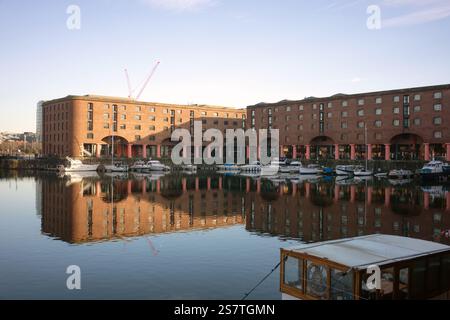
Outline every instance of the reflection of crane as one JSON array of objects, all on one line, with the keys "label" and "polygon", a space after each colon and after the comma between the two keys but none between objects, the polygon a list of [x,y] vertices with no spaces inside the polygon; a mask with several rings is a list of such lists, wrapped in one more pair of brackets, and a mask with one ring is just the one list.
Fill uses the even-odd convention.
[{"label": "reflection of crane", "polygon": [[147,86],[151,79],[155,73],[161,61],[157,61],[155,65],[146,79],[143,85],[138,93],[135,98],[133,98],[133,94],[137,89],[138,88],[132,89],[130,78],[127,69],[124,70],[127,82],[128,90],[128,98],[135,100],[138,100]]}]

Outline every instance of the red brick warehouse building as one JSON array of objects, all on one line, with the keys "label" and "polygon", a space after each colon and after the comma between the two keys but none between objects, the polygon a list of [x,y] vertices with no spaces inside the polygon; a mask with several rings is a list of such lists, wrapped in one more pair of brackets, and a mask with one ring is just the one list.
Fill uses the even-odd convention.
[{"label": "red brick warehouse building", "polygon": [[[340,159],[358,160],[367,158],[371,160],[429,160],[435,157],[444,157],[450,162],[450,130],[448,126],[450,118],[450,84],[433,86],[356,94],[339,94],[324,98],[309,97],[298,101],[283,101],[276,103],[262,103],[247,107],[248,125],[256,129],[280,129],[280,154],[289,157],[311,160]],[[367,126],[367,141],[365,136]]]},{"label": "red brick warehouse building", "polygon": [[[201,105],[177,105],[136,101],[132,99],[87,95],[85,96],[71,96],[44,102],[42,110],[43,132],[43,151],[44,155],[63,157],[67,156],[76,157],[109,157],[114,149],[115,156],[133,158],[154,158],[169,157],[172,149],[176,144],[170,140],[173,129],[180,128],[188,129],[193,135],[194,121],[202,121],[203,132],[211,128],[222,130],[245,128],[246,110],[240,109]],[[205,142],[204,148],[209,144]]]}]

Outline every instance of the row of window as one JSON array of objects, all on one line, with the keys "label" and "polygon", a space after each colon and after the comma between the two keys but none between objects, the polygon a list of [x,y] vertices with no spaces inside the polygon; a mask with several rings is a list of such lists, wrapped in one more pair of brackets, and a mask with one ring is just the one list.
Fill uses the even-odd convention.
[{"label": "row of window", "polygon": [[[357,106],[364,106],[366,103],[366,99],[357,99]],[[442,99],[442,92],[435,92],[433,95],[434,99],[439,100],[437,99]],[[410,104],[410,98],[407,94],[403,98],[403,104]],[[422,94],[417,94],[412,98],[416,101],[422,101]],[[383,98],[378,96],[375,100],[375,104],[383,104]],[[399,103],[401,99],[400,96],[393,96],[393,103]],[[263,113],[267,113],[272,114],[272,107],[267,109],[263,109]],[[350,104],[345,100],[341,102],[341,107],[346,107]],[[289,112],[293,110],[293,106],[284,107],[286,112]],[[298,108],[299,111],[303,111],[305,109],[305,105],[300,105]],[[328,102],[327,105],[328,109],[333,107],[333,102]],[[273,107],[274,112],[279,112],[281,107]],[[315,110],[318,108],[318,104],[312,104],[312,109]],[[319,108],[323,109],[325,104],[321,103],[323,104],[319,104]]]},{"label": "row of window", "polygon": [[[438,112],[442,111],[442,104],[436,104],[432,107],[434,111]],[[361,117],[366,115],[366,110],[362,109],[357,110],[357,115]],[[377,115],[383,115],[383,108],[376,108],[374,114]],[[414,113],[418,113],[422,110],[422,106],[416,106],[412,109]],[[392,114],[400,114],[401,110],[400,107],[394,107]],[[349,117],[349,111],[341,111],[341,117],[344,118]],[[293,116],[287,115],[289,116],[285,116],[284,120],[289,121],[293,120]],[[328,119],[333,118],[333,113],[329,112],[325,114]],[[311,116],[313,120],[318,120],[318,115],[313,113]],[[301,114],[296,118],[301,121],[304,120],[304,116],[305,115]],[[410,111],[409,107],[404,110],[405,115],[410,115]],[[269,116],[269,123],[273,117],[273,121],[277,121],[277,116],[272,116],[274,117]],[[260,119],[262,123],[265,123],[265,119],[264,117]],[[319,119],[323,122],[323,118]],[[323,114],[321,117],[324,117]]]},{"label": "row of window", "polygon": [[[171,116],[175,116],[175,114],[182,115],[184,110],[179,109],[175,110],[171,110],[163,107],[162,112],[164,114],[170,114]],[[141,106],[135,106],[134,109],[135,112],[141,112],[145,109]],[[120,105],[119,107],[119,111],[127,111],[128,106],[124,105]],[[156,108],[154,107],[149,107],[148,106],[147,111],[152,113],[156,112]],[[217,112],[210,112],[209,114],[213,116],[214,117],[219,117],[220,114]],[[104,104],[103,109],[105,110],[109,110],[111,106],[109,105],[111,104]],[[201,116],[207,116],[209,112],[205,111],[201,111]],[[232,117],[232,114],[228,113],[224,113],[225,117],[228,118]],[[240,114],[236,113],[234,116],[236,118],[240,118]],[[191,115],[196,111],[193,110],[188,110]],[[118,107],[115,105],[113,105],[113,107]],[[186,112],[188,112],[187,109]]]}]

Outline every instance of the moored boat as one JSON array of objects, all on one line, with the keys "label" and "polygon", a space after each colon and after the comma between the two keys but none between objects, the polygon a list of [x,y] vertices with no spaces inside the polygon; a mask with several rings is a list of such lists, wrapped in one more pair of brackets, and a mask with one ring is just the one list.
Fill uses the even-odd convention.
[{"label": "moored boat", "polygon": [[245,173],[252,172],[260,172],[261,170],[261,165],[259,161],[255,161],[251,163],[250,164],[241,166],[240,169],[241,172],[247,172]]},{"label": "moored boat", "polygon": [[421,169],[419,171],[421,178],[427,180],[435,180],[448,175],[447,169],[448,165],[443,163],[444,162],[440,161],[433,160],[428,163]]},{"label": "moored boat", "polygon": [[110,165],[105,165],[104,167],[106,172],[128,172],[129,170],[129,169],[128,165],[126,165],[120,162],[115,163]]},{"label": "moored boat", "polygon": [[83,164],[81,160],[76,160],[69,157],[67,157],[65,161],[69,164],[67,165],[61,165],[57,166],[57,170],[61,172],[74,172],[93,171],[97,171],[100,165],[96,164]]},{"label": "moored boat", "polygon": [[302,166],[301,168],[300,166],[299,173],[302,175],[315,175],[320,174],[323,172],[321,167],[319,165],[315,164],[311,164],[306,167]]},{"label": "moored boat", "polygon": [[161,172],[170,171],[170,167],[163,164],[160,161],[156,160],[151,160],[147,162],[148,167],[149,165],[149,169],[150,171],[154,171]]},{"label": "moored boat", "polygon": [[340,176],[344,176],[353,175],[353,174],[355,170],[355,166],[353,165],[338,165],[335,170],[337,175]]}]

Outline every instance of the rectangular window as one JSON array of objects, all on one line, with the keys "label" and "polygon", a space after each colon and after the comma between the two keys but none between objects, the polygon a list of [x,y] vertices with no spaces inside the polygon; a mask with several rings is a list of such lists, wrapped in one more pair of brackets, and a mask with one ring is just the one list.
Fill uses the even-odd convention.
[{"label": "rectangular window", "polygon": [[403,104],[409,104],[410,100],[410,97],[407,95],[406,94],[403,98]]},{"label": "rectangular window", "polygon": [[442,111],[442,105],[440,104],[435,104],[434,107],[434,111]]},{"label": "rectangular window", "polygon": [[333,106],[332,102],[329,102],[327,105],[330,110]]},{"label": "rectangular window", "polygon": [[382,97],[379,97],[375,99],[376,104],[382,104]]},{"label": "rectangular window", "polygon": [[360,128],[364,128],[365,126],[365,122],[361,121],[359,122],[358,123],[357,127]]},{"label": "rectangular window", "polygon": [[291,107],[289,106],[286,107],[286,112],[290,112],[291,111]]},{"label": "rectangular window", "polygon": [[127,129],[126,128],[126,126],[127,125],[124,124],[120,125],[120,129],[123,130]]},{"label": "rectangular window", "polygon": [[288,286],[302,291],[303,287],[303,260],[288,256],[284,263],[284,274],[283,283]]},{"label": "rectangular window", "polygon": [[298,120],[302,121],[304,118],[303,114],[302,114],[298,116]]},{"label": "rectangular window", "polygon": [[381,108],[377,108],[376,110],[375,108],[375,114],[378,115],[382,115],[382,109]]},{"label": "rectangular window", "polygon": [[442,97],[442,92],[438,92],[434,93],[434,99],[441,99]]},{"label": "rectangular window", "polygon": [[420,101],[421,99],[421,95],[420,94],[416,94],[415,96],[414,94],[414,101]]},{"label": "rectangular window", "polygon": [[400,102],[400,97],[398,96],[394,96],[393,99],[393,101],[397,103],[398,102]]},{"label": "rectangular window", "polygon": [[303,111],[304,110],[304,106],[302,105],[299,106],[299,111]]},{"label": "rectangular window", "polygon": [[151,126],[149,126],[149,130],[151,131],[155,131],[156,129],[157,128],[153,125]]},{"label": "rectangular window", "polygon": [[441,137],[442,139],[442,132],[441,131],[438,131],[434,132],[434,138],[440,139]]},{"label": "rectangular window", "polygon": [[348,127],[348,126],[347,122],[342,122],[341,125],[342,130],[343,129],[347,129]]},{"label": "rectangular window", "polygon": [[415,118],[414,121],[414,125],[416,126],[420,126],[421,124],[421,119],[419,118]]},{"label": "rectangular window", "polygon": [[120,114],[121,120],[126,120],[126,114],[121,114],[121,116]]},{"label": "rectangular window", "polygon": [[357,114],[359,115],[357,116],[364,116],[364,111],[365,110],[362,109],[358,110]]},{"label": "rectangular window", "polygon": [[136,120],[141,120],[141,115],[135,115],[134,118]]},{"label": "rectangular window", "polygon": [[149,112],[150,112],[154,113],[155,112],[155,108],[153,107],[149,107]]},{"label": "rectangular window", "polygon": [[397,126],[396,127],[400,126],[400,120],[396,119],[394,120],[393,121],[393,126]]},{"label": "rectangular window", "polygon": [[342,117],[344,118],[348,117],[348,112],[347,111],[343,111],[341,114]]},{"label": "rectangular window", "polygon": [[141,140],[141,136],[139,135],[135,135],[135,139],[136,141],[140,141]]},{"label": "rectangular window", "polygon": [[109,129],[109,123],[104,123],[103,126],[104,129]]},{"label": "rectangular window", "polygon": [[87,133],[87,139],[94,139],[94,134],[92,133]]},{"label": "rectangular window", "polygon": [[141,125],[135,125],[134,128],[136,130],[141,130]]},{"label": "rectangular window", "polygon": [[149,116],[149,120],[152,121],[156,121],[156,117],[154,116]]},{"label": "rectangular window", "polygon": [[393,109],[393,113],[396,114],[400,114],[400,108],[398,107],[394,107]]},{"label": "rectangular window", "polygon": [[361,106],[363,106],[365,103],[364,99],[359,99],[358,101],[358,105]]},{"label": "rectangular window", "polygon": [[434,125],[441,125],[442,123],[442,118],[440,117],[435,117],[433,120]]},{"label": "rectangular window", "polygon": [[348,101],[343,101],[342,103],[342,107],[347,107],[348,105]]},{"label": "rectangular window", "polygon": [[414,112],[420,112],[421,110],[421,106],[414,106]]},{"label": "rectangular window", "polygon": [[376,122],[375,120],[375,127],[380,128],[382,127],[382,121],[381,120],[377,120]]},{"label": "rectangular window", "polygon": [[140,106],[136,106],[135,111],[137,112],[141,112],[141,107]]}]

